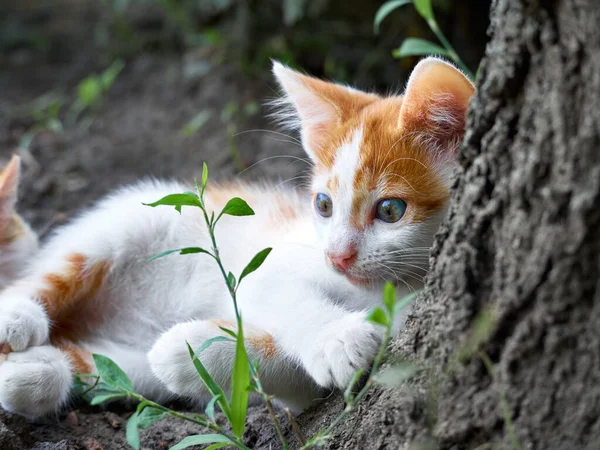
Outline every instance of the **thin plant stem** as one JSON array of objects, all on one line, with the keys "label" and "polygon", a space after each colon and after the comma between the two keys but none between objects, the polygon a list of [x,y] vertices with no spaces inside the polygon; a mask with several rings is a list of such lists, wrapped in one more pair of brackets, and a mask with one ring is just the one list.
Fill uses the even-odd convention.
[{"label": "thin plant stem", "polygon": [[306,444],[306,440],[300,428],[298,423],[295,419],[289,408],[285,407],[284,410],[285,411],[289,421],[290,421],[292,428],[297,437],[299,441],[301,446],[307,445]]},{"label": "thin plant stem", "polygon": [[270,416],[284,450],[289,450],[289,445],[283,434],[279,420],[274,411],[271,401],[272,397],[264,391],[258,372],[258,371],[251,367],[251,374],[256,387],[257,392],[262,398],[265,403],[268,412]]},{"label": "thin plant stem", "polygon": [[200,416],[196,415],[196,417],[190,417],[170,409],[164,406],[149,400],[142,396],[134,392],[127,392],[128,396],[133,398],[141,402],[145,402],[148,405],[145,407],[151,407],[164,412],[173,417],[205,427],[214,431],[226,437],[231,441],[231,445],[234,445],[238,448],[244,450],[252,450],[246,446],[238,439],[229,435],[217,424]]}]

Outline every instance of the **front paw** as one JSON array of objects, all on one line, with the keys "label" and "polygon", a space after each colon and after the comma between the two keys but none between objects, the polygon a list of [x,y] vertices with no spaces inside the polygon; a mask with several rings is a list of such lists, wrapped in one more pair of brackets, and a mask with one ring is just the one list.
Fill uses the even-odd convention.
[{"label": "front paw", "polygon": [[13,352],[4,356],[0,362],[0,408],[31,418],[36,418],[57,410],[67,402],[72,381],[69,362],[59,349],[49,346],[31,347],[23,352]]},{"label": "front paw", "polygon": [[357,370],[368,368],[373,361],[381,344],[383,333],[383,329],[370,323],[365,320],[366,315],[359,313],[352,313],[333,323],[328,324],[327,329],[319,333],[315,338],[316,352],[304,359],[306,368],[315,381],[323,387],[337,387],[343,390],[347,387]]},{"label": "front paw", "polygon": [[47,342],[49,334],[49,321],[43,307],[30,298],[26,297],[13,296],[7,297],[3,296],[0,300],[0,348],[2,348],[2,344],[7,345],[14,351],[22,351],[30,347],[37,346]]}]

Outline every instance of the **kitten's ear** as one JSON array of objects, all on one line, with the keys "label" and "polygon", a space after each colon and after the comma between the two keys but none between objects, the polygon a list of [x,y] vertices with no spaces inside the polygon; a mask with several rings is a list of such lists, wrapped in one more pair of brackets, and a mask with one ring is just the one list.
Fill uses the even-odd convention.
[{"label": "kitten's ear", "polygon": [[414,69],[407,84],[400,113],[399,126],[405,133],[414,132],[424,144],[432,147],[437,151],[443,151],[454,157],[464,134],[466,119],[466,113],[470,99],[474,93],[474,86],[466,76],[452,65],[438,58],[430,57],[420,61]]},{"label": "kitten's ear", "polygon": [[335,127],[367,105],[377,100],[377,96],[301,74],[274,61],[273,66],[273,73],[286,95],[280,101],[276,102],[276,106],[283,106],[282,110],[278,116],[283,125],[294,128],[300,128],[304,147],[309,156],[314,160],[320,160],[320,154],[331,138]]},{"label": "kitten's ear", "polygon": [[15,206],[17,199],[18,188],[20,172],[20,159],[17,155],[13,155],[10,161],[0,174],[0,226],[6,223],[13,215],[15,211]]}]

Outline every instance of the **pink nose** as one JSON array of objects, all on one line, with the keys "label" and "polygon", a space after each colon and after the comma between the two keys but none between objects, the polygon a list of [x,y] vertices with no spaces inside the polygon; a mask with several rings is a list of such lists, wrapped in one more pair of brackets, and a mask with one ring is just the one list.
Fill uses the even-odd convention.
[{"label": "pink nose", "polygon": [[345,271],[353,265],[357,258],[357,252],[355,248],[351,247],[340,253],[336,253],[328,252],[327,255],[336,268],[343,272]]}]

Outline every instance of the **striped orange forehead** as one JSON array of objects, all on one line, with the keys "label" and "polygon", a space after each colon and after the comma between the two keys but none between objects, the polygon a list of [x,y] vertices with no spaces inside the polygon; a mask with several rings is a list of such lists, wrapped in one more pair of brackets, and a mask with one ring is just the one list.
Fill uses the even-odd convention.
[{"label": "striped orange forehead", "polygon": [[353,194],[350,219],[353,226],[362,230],[373,218],[375,201],[392,198],[400,198],[407,202],[408,208],[404,221],[423,222],[431,214],[444,206],[449,196],[447,185],[439,172],[435,156],[411,133],[405,131],[397,126],[397,118],[403,101],[402,97],[392,97],[376,101],[362,109],[356,116],[340,124],[331,134],[336,136],[322,147],[316,170],[328,176],[327,187],[335,198],[340,186],[340,178],[345,178],[344,174],[336,173],[336,162],[342,143],[351,141],[353,134],[360,129],[362,137],[352,180]]}]

